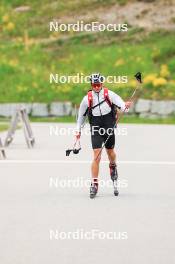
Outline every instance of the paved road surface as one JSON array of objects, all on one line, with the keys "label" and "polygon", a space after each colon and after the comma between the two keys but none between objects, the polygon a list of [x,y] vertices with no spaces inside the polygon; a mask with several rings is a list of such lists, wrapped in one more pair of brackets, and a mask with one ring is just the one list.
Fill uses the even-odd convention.
[{"label": "paved road surface", "polygon": [[[174,137],[175,133],[175,126],[143,125],[120,125],[118,132],[117,143],[120,180],[120,197],[114,197],[108,174],[108,165],[105,153],[104,152],[100,171],[101,177],[101,186],[98,197],[94,200],[89,200],[89,186],[91,153],[90,144],[90,137],[82,135],[82,150],[79,156],[65,157],[65,149],[72,144],[72,136],[54,135],[53,129],[59,134],[61,127],[65,128],[74,127],[69,124],[61,124],[57,126],[53,124],[32,124],[37,143],[34,149],[28,150],[25,144],[24,137],[21,130],[17,131],[14,141],[7,151],[8,161],[0,161],[0,264],[54,264],[58,263],[67,264],[112,263],[125,264],[156,264],[175,263],[174,245],[175,237],[175,157],[174,153],[175,145]],[[76,239],[78,235],[85,239]],[[3,140],[6,133],[1,133]],[[115,235],[115,239],[111,239],[111,235]],[[91,237],[85,237],[88,233]]]}]

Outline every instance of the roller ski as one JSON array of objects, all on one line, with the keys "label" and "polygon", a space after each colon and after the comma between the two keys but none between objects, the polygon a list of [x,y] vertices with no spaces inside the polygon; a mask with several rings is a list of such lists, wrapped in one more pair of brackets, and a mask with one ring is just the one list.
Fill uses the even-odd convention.
[{"label": "roller ski", "polygon": [[96,197],[98,190],[98,183],[96,179],[94,182],[95,183],[91,183],[90,190],[90,198],[92,199]]},{"label": "roller ski", "polygon": [[117,168],[116,164],[109,164],[110,172],[111,180],[113,181],[114,193],[115,196],[118,196],[119,194],[117,183],[118,175]]}]

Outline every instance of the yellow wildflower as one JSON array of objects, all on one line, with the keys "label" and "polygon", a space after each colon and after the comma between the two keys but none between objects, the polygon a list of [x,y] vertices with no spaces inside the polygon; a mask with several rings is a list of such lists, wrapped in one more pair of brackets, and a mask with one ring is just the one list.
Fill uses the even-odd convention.
[{"label": "yellow wildflower", "polygon": [[161,65],[160,76],[164,78],[168,78],[170,75],[170,73],[167,65],[166,64],[162,64],[164,65]]},{"label": "yellow wildflower", "polygon": [[5,29],[8,31],[13,31],[15,27],[14,23],[10,22],[6,25]]},{"label": "yellow wildflower", "polygon": [[120,58],[122,59],[120,59],[115,62],[115,66],[120,66],[124,64],[125,63],[124,59]]},{"label": "yellow wildflower", "polygon": [[132,87],[136,87],[136,81],[135,80],[132,80],[129,82],[129,86]]},{"label": "yellow wildflower", "polygon": [[4,15],[2,18],[2,22],[5,23],[7,23],[9,20],[9,16],[8,15]]},{"label": "yellow wildflower", "polygon": [[18,65],[18,60],[16,59],[12,60],[10,60],[9,63],[10,66],[14,67]]},{"label": "yellow wildflower", "polygon": [[154,83],[152,82],[156,79],[157,75],[158,74],[151,74],[147,75],[144,79],[144,83],[147,84]]},{"label": "yellow wildflower", "polygon": [[163,78],[159,77],[159,78],[154,79],[153,84],[154,88],[155,87],[163,86],[167,84],[167,80]]}]

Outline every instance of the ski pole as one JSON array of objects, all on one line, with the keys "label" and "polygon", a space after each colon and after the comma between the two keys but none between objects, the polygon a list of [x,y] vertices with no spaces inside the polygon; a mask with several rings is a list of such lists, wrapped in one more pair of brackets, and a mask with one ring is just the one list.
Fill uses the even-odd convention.
[{"label": "ski pole", "polygon": [[[66,152],[66,156],[69,156],[72,151],[73,153],[74,154],[78,154],[80,152],[81,148],[80,139],[77,138],[73,146],[73,149],[67,149]],[[79,148],[76,148],[77,143],[79,143]]]},{"label": "ski pole", "polygon": [[[72,151],[74,155],[75,154],[78,154],[79,153],[81,149],[80,138],[76,137],[76,140],[74,144],[72,149],[67,149],[66,152],[66,156],[69,156]],[[78,117],[77,113],[76,109],[77,109],[75,104],[75,108],[76,122]],[[77,143],[79,143],[79,148],[76,148]]]},{"label": "ski pole", "polygon": [[[140,85],[142,84],[142,77],[140,72],[139,72],[134,75],[134,76],[138,82],[138,86],[136,88],[133,93],[128,100],[129,102],[130,100],[133,104],[134,100],[135,99],[133,99],[136,93],[139,89],[141,89]],[[119,121],[123,116],[127,109],[126,106],[124,110],[119,117],[118,119],[117,117],[116,123],[120,122]]]},{"label": "ski pole", "polygon": [[[134,77],[135,77],[139,84],[139,87],[138,85],[129,99],[129,101],[133,102],[135,100],[132,100],[136,93],[139,88],[140,84],[141,86],[142,81],[142,77],[141,72],[139,72],[135,74]],[[108,136],[102,147],[99,152],[96,158],[94,159],[97,160],[101,154],[103,150],[111,135],[108,135]],[[112,129],[113,130],[115,129],[116,125],[119,121],[126,111],[127,107],[126,106],[121,116],[117,119],[115,124]]]}]

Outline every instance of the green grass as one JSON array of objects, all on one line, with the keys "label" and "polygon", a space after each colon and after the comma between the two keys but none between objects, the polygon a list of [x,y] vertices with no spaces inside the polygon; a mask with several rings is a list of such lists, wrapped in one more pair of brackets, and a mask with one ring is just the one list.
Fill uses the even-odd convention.
[{"label": "green grass", "polygon": [[[124,116],[120,121],[120,123],[143,124],[175,124],[175,116],[173,116],[165,118],[158,118],[154,119],[146,118],[140,118],[137,116],[131,116],[127,115],[129,116]],[[70,116],[67,116],[63,117],[58,117],[40,118],[35,118],[33,117],[29,119],[33,122],[46,122],[66,123],[74,123],[76,122],[75,117]]]},{"label": "green grass", "polygon": [[147,118],[140,118],[136,116],[125,116],[120,122],[120,123],[124,123],[139,124],[173,124],[174,126],[175,122],[175,118],[174,116],[165,118],[157,118],[153,119]]},{"label": "green grass", "polygon": [[[61,35],[58,35],[58,40],[52,41],[47,44],[34,44],[35,41],[45,38],[49,39],[51,34],[48,29],[48,22],[53,18],[68,16],[75,17],[83,13],[87,10],[103,7],[104,10],[116,3],[127,4],[128,0],[69,0],[65,1],[33,0],[2,0],[0,8],[0,36],[1,40],[0,47],[0,74],[1,78],[0,87],[0,103],[5,102],[36,102],[70,101],[78,105],[90,86],[86,84],[49,84],[49,74],[52,72],[61,75],[74,75],[78,73],[82,73],[88,76],[91,72],[98,71],[105,75],[112,75],[116,76],[123,75],[129,76],[129,81],[133,80],[133,76],[137,71],[141,71],[144,76],[153,73],[160,74],[160,69],[162,64],[166,64],[169,70],[170,74],[167,85],[156,87],[144,84],[141,97],[145,98],[156,99],[175,99],[175,83],[169,82],[175,79],[175,37],[174,33],[160,31],[156,33],[147,34],[140,28],[131,28],[128,33],[112,33],[84,34],[69,34],[70,39],[62,40]],[[136,86],[129,85],[112,84],[107,87],[112,89],[125,99],[131,95]],[[14,8],[21,5],[30,5],[31,11],[20,13],[15,12]],[[13,23],[15,28],[11,31],[7,30],[8,23]]]},{"label": "green grass", "polygon": [[[175,124],[175,116],[171,116],[166,118],[157,118],[153,119],[147,118],[139,118],[138,116],[134,115],[126,115],[121,118],[120,123],[137,124]],[[36,122],[57,123],[76,123],[76,118],[73,116],[64,116],[62,117],[30,117],[30,121],[32,122]],[[9,118],[2,118],[1,116],[0,121],[0,131],[3,131],[8,129],[10,120]],[[3,124],[6,123],[8,124]],[[20,128],[19,126],[18,128]]]},{"label": "green grass", "polygon": [[[92,72],[99,71],[106,76],[111,75],[117,76],[121,75],[125,75],[129,76],[129,80],[134,80],[133,75],[138,71],[142,71],[144,76],[151,73],[155,73],[159,74],[161,65],[166,64],[169,68],[171,80],[175,78],[175,73],[174,69],[175,65],[175,34],[155,33],[149,36],[138,43],[134,41],[129,42],[126,40],[122,42],[122,48],[120,41],[116,44],[112,43],[107,45],[88,43],[82,45],[81,40],[66,42],[64,44],[56,43],[45,46],[39,45],[31,46],[27,51],[23,45],[18,43],[14,44],[10,43],[5,45],[0,45],[0,74],[1,78],[0,89],[1,95],[0,102],[31,102],[38,101],[43,102],[62,101],[69,100],[78,105],[83,95],[85,95],[89,88],[89,84],[49,84],[49,76],[51,72],[60,75],[74,75],[78,73],[82,73],[87,76]],[[142,94],[142,98],[165,99],[175,99],[175,84],[169,84],[161,87],[154,87],[145,85]],[[130,84],[124,86],[111,84],[108,87],[121,95],[125,99],[129,97],[135,87],[130,87]],[[121,60],[123,64],[117,66],[117,62]],[[160,51],[155,55],[155,49]]]},{"label": "green grass", "polygon": [[0,124],[0,132],[8,130],[8,125],[6,124]]},{"label": "green grass", "polygon": [[[31,37],[44,37],[49,36],[48,25],[49,21],[50,21],[54,18],[60,18],[64,16],[69,16],[76,17],[77,14],[84,13],[88,10],[89,11],[104,7],[108,8],[112,5],[117,3],[123,5],[129,1],[127,0],[71,0],[61,1],[39,0],[1,0],[0,17],[7,15],[9,16],[9,21],[15,25],[15,30],[8,32],[8,30],[4,30],[3,34],[6,38],[23,36],[26,29]],[[30,7],[30,11],[21,13],[14,12],[14,8],[26,5]],[[2,24],[4,29],[5,27],[4,22]]]},{"label": "green grass", "polygon": [[52,122],[55,123],[53,122],[66,123],[75,123],[76,121],[75,117],[71,116],[66,116],[62,117],[30,117],[30,121],[33,122],[48,122],[48,123]]}]

